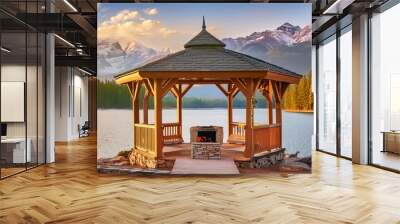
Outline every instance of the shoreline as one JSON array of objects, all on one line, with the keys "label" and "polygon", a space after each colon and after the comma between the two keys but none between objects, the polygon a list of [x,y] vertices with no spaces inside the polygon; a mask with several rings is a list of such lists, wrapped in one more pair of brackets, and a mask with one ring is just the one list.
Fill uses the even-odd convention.
[{"label": "shoreline", "polygon": [[293,113],[314,113],[314,111],[312,110],[287,110],[283,109],[283,111]]},{"label": "shoreline", "polygon": [[[214,107],[212,108],[184,108],[182,109],[193,110],[213,110],[228,109],[225,107]],[[314,113],[314,111],[306,110],[287,110],[283,109],[281,110],[285,112],[296,113]],[[131,108],[97,108],[97,110],[131,110]],[[163,108],[163,110],[176,110],[176,108]],[[269,109],[267,108],[263,108],[259,107],[261,108],[254,108],[255,110],[260,109]],[[245,108],[232,108],[235,109],[247,109]],[[149,110],[153,110],[152,108],[150,109],[149,107]],[[142,109],[141,107],[140,109]],[[275,109],[274,107],[273,109]]]}]

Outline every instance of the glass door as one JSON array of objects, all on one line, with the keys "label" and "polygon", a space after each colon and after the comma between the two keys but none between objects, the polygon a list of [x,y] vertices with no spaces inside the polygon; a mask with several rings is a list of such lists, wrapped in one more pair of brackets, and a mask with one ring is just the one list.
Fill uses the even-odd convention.
[{"label": "glass door", "polygon": [[336,67],[336,34],[320,44],[318,48],[318,94],[317,98],[318,122],[318,149],[330,153],[336,154],[336,134],[337,130],[336,115],[336,97],[337,93],[336,88],[336,80],[337,74]]},{"label": "glass door", "polygon": [[370,152],[370,159],[372,164],[389,169],[400,171],[400,103],[399,99],[400,93],[400,64],[398,58],[398,53],[400,50],[400,43],[398,39],[398,30],[392,27],[398,27],[398,21],[400,21],[400,3],[381,13],[374,15],[371,19],[371,48],[371,53],[372,67],[371,76],[370,119],[371,123],[370,128],[370,136],[372,142]]}]

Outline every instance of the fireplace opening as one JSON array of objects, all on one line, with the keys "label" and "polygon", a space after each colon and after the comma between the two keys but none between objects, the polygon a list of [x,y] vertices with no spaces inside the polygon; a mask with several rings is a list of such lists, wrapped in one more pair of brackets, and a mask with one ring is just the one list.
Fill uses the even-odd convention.
[{"label": "fireplace opening", "polygon": [[216,142],[216,131],[214,130],[208,130],[206,131],[199,131],[197,132],[197,136],[196,141],[199,142]]}]

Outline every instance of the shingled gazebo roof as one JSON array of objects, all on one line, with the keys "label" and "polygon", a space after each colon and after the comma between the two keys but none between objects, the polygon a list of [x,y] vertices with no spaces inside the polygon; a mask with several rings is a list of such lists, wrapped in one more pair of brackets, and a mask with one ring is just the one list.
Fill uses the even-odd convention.
[{"label": "shingled gazebo roof", "polygon": [[[184,45],[185,49],[155,61],[116,76],[115,79],[122,79],[126,80],[126,76],[134,74],[146,73],[149,74],[146,78],[152,78],[150,73],[157,74],[162,77],[161,72],[171,73],[175,73],[177,78],[183,75],[182,72],[216,72],[214,76],[218,77],[218,72],[231,72],[235,73],[242,72],[253,72],[253,74],[266,74],[266,72],[271,72],[275,74],[286,76],[297,79],[301,78],[302,76],[296,73],[275,65],[251,56],[230,50],[225,49],[225,44],[208,32],[203,17],[203,24],[201,32]],[[119,83],[124,83],[124,81],[120,81]]]}]

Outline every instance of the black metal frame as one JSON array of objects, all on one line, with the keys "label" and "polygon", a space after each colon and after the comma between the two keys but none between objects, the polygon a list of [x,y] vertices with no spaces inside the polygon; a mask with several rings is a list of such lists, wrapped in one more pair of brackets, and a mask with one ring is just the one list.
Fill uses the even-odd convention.
[{"label": "black metal frame", "polygon": [[340,38],[342,33],[341,34],[341,30],[337,29],[336,34],[336,154],[341,157],[341,106],[340,108],[341,100],[341,91],[340,87],[341,83],[341,67],[340,48],[341,42]]}]

